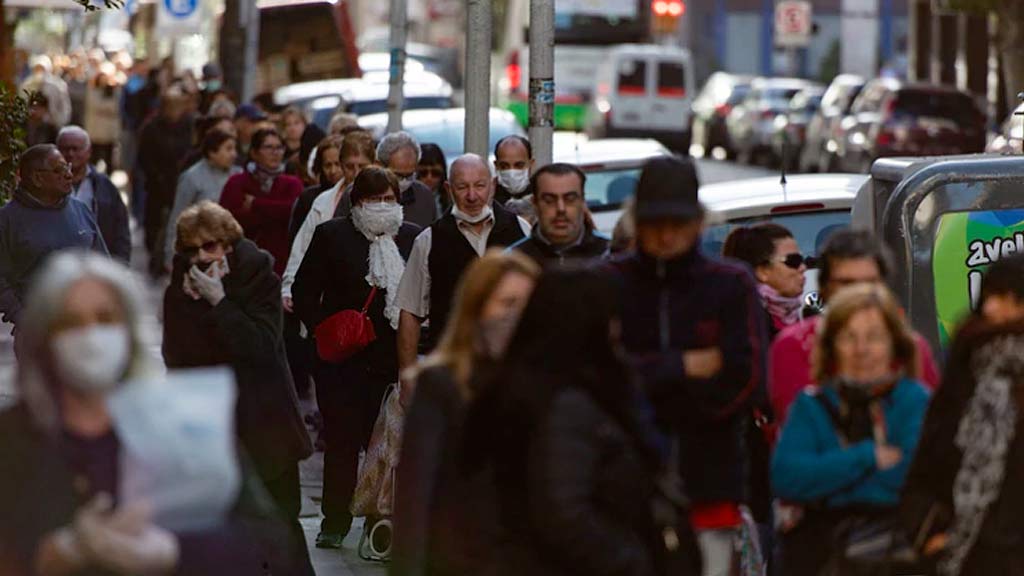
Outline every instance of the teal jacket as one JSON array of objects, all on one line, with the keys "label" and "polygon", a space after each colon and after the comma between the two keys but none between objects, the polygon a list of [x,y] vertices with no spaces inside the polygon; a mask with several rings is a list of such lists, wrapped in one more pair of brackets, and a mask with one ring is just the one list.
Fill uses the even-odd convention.
[{"label": "teal jacket", "polygon": [[823,503],[827,509],[861,505],[897,506],[910,463],[915,452],[929,400],[928,391],[915,380],[902,379],[883,403],[883,408],[889,444],[902,449],[903,459],[896,467],[882,471],[875,467],[875,440],[868,439],[842,447],[831,417],[814,395],[822,395],[838,409],[839,397],[835,390],[826,386],[802,392],[792,407],[773,456],[771,474],[774,494],[784,500],[802,503]]}]

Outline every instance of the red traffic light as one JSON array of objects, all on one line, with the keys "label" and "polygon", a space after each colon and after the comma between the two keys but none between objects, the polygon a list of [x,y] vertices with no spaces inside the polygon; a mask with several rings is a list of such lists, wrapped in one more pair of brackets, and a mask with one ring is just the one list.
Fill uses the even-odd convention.
[{"label": "red traffic light", "polygon": [[655,15],[661,17],[667,17],[676,18],[681,16],[685,11],[685,3],[681,0],[655,0],[652,4],[652,10]]}]

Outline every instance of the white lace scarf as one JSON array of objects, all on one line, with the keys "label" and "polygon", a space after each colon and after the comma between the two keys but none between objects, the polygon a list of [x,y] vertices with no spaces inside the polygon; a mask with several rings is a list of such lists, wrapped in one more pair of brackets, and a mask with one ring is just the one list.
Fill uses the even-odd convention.
[{"label": "white lace scarf", "polygon": [[386,293],[384,316],[389,320],[392,327],[397,330],[400,312],[395,302],[400,281],[405,269],[405,263],[394,240],[403,222],[404,214],[402,206],[398,204],[366,204],[352,207],[351,218],[355,226],[370,242],[368,254],[368,273],[365,279],[369,285],[385,289]]},{"label": "white lace scarf", "polygon": [[948,532],[948,553],[939,565],[939,572],[944,576],[957,576],[975,543],[989,508],[1000,496],[1005,474],[1006,457],[1016,434],[1017,408],[1013,392],[1016,381],[1024,371],[1024,361],[1020,357],[1020,352],[1024,347],[1024,336],[1011,336],[998,339],[982,347],[973,357],[971,369],[977,383],[975,391],[961,419],[954,443],[964,454],[953,485],[954,520]]}]

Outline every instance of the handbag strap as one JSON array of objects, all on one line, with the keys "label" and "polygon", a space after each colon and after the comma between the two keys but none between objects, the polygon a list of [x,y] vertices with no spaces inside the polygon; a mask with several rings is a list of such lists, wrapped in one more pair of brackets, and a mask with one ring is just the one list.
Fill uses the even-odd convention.
[{"label": "handbag strap", "polygon": [[367,314],[368,309],[375,297],[378,289],[376,286],[373,286],[363,307],[361,311],[363,315]]}]

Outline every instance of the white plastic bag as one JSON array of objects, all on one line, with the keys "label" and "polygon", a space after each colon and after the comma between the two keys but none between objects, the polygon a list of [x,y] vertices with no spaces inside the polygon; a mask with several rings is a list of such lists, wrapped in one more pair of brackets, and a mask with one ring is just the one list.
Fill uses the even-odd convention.
[{"label": "white plastic bag", "polygon": [[234,414],[236,397],[234,374],[227,367],[171,372],[163,380],[129,383],[109,397],[108,405],[121,446],[120,473],[120,499],[123,504],[142,503],[152,511],[154,522],[165,529],[185,531],[209,528],[222,522],[237,499],[240,483],[240,474],[236,452]]}]

